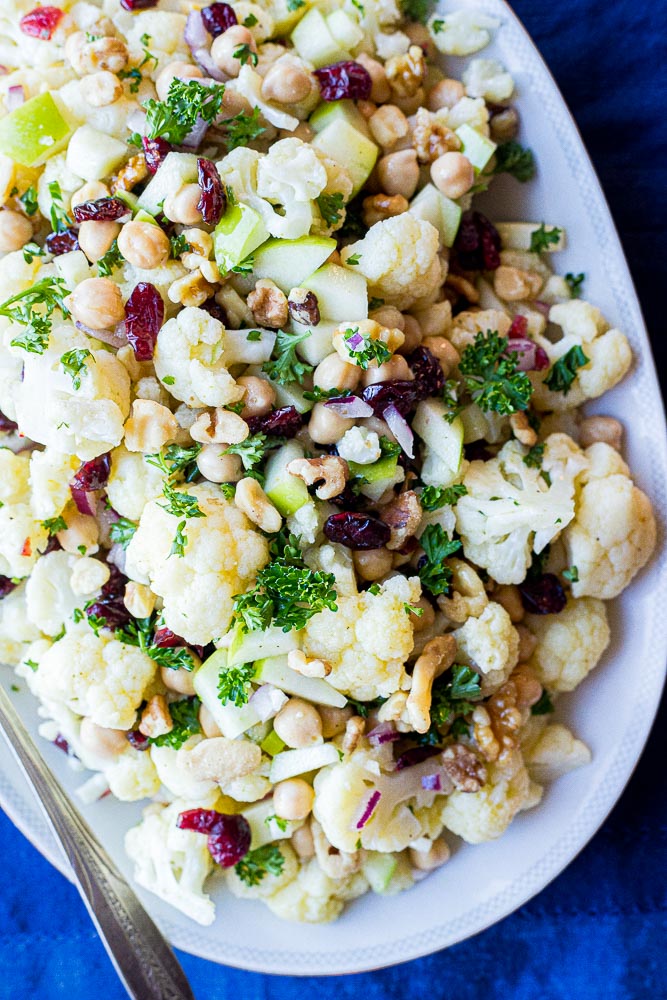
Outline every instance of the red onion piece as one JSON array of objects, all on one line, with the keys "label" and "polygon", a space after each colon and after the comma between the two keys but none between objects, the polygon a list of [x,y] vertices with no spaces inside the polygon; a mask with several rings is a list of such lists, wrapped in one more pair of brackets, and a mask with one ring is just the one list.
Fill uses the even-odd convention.
[{"label": "red onion piece", "polygon": [[389,722],[383,722],[372,729],[367,735],[368,741],[374,746],[379,746],[387,743],[396,741],[401,738],[401,734],[395,730],[393,723]]},{"label": "red onion piece", "polygon": [[182,147],[190,149],[197,149],[203,141],[209,126],[200,116],[190,132],[183,138]]},{"label": "red onion piece", "polygon": [[120,543],[114,543],[111,547],[108,552],[106,561],[117,568],[121,573],[125,574],[127,557],[126,551]]},{"label": "red onion piece", "polygon": [[365,418],[373,415],[373,410],[365,401],[358,397],[352,395],[344,397],[338,397],[325,401],[325,406],[335,411],[337,415],[342,417],[357,418]]},{"label": "red onion piece", "polygon": [[535,300],[532,304],[536,309],[546,317],[548,317],[551,307],[548,303],[543,302],[539,300]]},{"label": "red onion piece", "polygon": [[121,323],[113,330],[108,329],[96,330],[89,327],[79,321],[75,321],[76,327],[85,333],[115,348],[119,349],[127,344],[127,336],[125,332],[125,324]]},{"label": "red onion piece", "polygon": [[248,704],[253,706],[259,717],[261,722],[265,722],[276,716],[288,699],[286,695],[277,688],[270,684],[264,684],[255,691],[249,700]]},{"label": "red onion piece", "polygon": [[225,82],[227,78],[213,60],[209,52],[210,38],[203,21],[201,11],[193,11],[188,15],[184,31],[184,39],[190,50],[194,60],[207,75],[218,82]]},{"label": "red onion piece", "polygon": [[348,338],[346,340],[346,345],[352,350],[356,350],[363,345],[364,339],[362,335],[357,331]]},{"label": "red onion piece", "polygon": [[84,515],[95,516],[97,508],[97,494],[93,491],[86,491],[77,487],[70,485],[70,490],[72,498],[79,513]]},{"label": "red onion piece", "polygon": [[518,355],[518,369],[521,371],[538,371],[543,370],[549,367],[549,360],[547,355],[543,348],[528,338],[513,337],[509,346],[509,349]]},{"label": "red onion piece", "polygon": [[11,112],[22,105],[25,101],[25,92],[23,86],[19,85],[8,88],[5,103],[8,112]]},{"label": "red onion piece", "polygon": [[421,776],[421,785],[424,790],[440,792],[442,790],[442,786],[440,774],[436,773],[435,774],[425,775]]},{"label": "red onion piece", "polygon": [[381,797],[381,792],[376,789],[370,796],[362,814],[356,825],[356,829],[359,830],[363,828],[369,821]]},{"label": "red onion piece", "polygon": [[414,436],[410,427],[405,419],[394,404],[390,404],[383,410],[383,417],[399,445],[409,458],[414,458]]},{"label": "red onion piece", "polygon": [[405,751],[400,755],[396,761],[396,771],[400,771],[406,768],[414,766],[423,762],[431,757],[436,756],[441,752],[441,748],[436,746],[416,746]]}]

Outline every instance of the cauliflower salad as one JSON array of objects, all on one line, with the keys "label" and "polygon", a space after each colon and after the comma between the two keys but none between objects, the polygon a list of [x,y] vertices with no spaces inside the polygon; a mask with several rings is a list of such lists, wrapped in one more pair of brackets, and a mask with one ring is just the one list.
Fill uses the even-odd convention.
[{"label": "cauliflower salad", "polygon": [[[599,663],[610,640],[606,608],[650,558],[657,537],[652,507],[622,458],[623,428],[613,416],[584,416],[579,407],[617,385],[633,363],[628,339],[584,298],[584,274],[557,275],[551,263],[567,234],[545,220],[493,224],[472,202],[500,173],[528,183],[536,170],[533,152],[521,145],[513,78],[498,61],[479,56],[499,24],[476,11],[432,14],[418,0],[79,0],[2,0],[0,33],[0,657],[40,701],[41,733],[90,774],[78,791],[82,799],[152,800],[124,840],[138,883],[203,925],[214,921],[213,881],[291,921],[327,922],[365,892],[396,893],[446,863],[459,838],[473,845],[501,836],[517,814],[538,804],[547,783],[590,760],[589,748],[552,716],[557,700],[575,689]],[[468,56],[460,79],[446,74],[451,56]]]}]

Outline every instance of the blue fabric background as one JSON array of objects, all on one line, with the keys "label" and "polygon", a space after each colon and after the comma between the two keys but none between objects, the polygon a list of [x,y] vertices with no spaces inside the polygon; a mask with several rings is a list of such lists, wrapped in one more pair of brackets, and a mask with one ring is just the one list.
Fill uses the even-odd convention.
[{"label": "blue fabric background", "polygon": [[[661,783],[667,751],[665,732],[667,712],[663,707],[646,752],[622,800],[595,839],[554,883],[510,918],[481,935],[437,955],[392,969],[335,980],[275,978],[225,969],[185,955],[180,956],[198,999],[282,1000],[319,991],[335,990],[339,1000],[393,1000],[400,997],[527,1000],[638,1000],[667,997],[667,973],[665,968],[667,839],[667,807]],[[626,248],[661,366],[664,371],[664,312],[666,240],[667,138],[664,123],[667,94],[664,41],[667,36],[667,6],[632,0],[568,0],[564,3],[516,0],[514,5],[548,61],[578,122],[599,173]],[[124,996],[74,889],[54,871],[0,813],[1,876],[0,891],[0,1000],[90,1000],[91,994],[119,1000]]]}]

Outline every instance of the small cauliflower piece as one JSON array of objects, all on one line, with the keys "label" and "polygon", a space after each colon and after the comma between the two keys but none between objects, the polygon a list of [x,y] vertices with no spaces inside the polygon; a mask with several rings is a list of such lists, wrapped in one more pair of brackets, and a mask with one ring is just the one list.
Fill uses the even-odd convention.
[{"label": "small cauliflower piece", "polygon": [[482,98],[490,103],[496,103],[508,100],[514,91],[514,81],[511,75],[499,61],[490,59],[473,59],[461,76],[468,95],[474,98]]},{"label": "small cauliflower piece", "polygon": [[166,323],[160,331],[154,357],[155,370],[159,379],[168,389],[172,396],[194,408],[225,406],[239,401],[243,395],[243,388],[237,385],[224,364],[224,328],[221,322],[202,309],[189,307],[179,312],[177,316]]},{"label": "small cauliflower piece", "polygon": [[40,639],[40,631],[28,617],[25,590],[25,585],[16,588],[0,600],[0,663],[15,667],[28,655],[27,650],[30,644]]},{"label": "small cauliflower piece", "polygon": [[489,766],[487,783],[477,792],[473,794],[455,791],[448,796],[441,814],[442,821],[445,827],[469,843],[475,844],[498,838],[503,834],[518,812],[537,804],[536,788],[532,784],[520,752],[516,751],[506,766],[502,768],[495,764]]},{"label": "small cauliflower piece", "polygon": [[310,659],[321,659],[331,664],[332,670],[326,679],[332,686],[349,696],[362,700],[385,697],[406,686],[407,677],[404,666],[413,646],[413,626],[405,608],[405,603],[416,604],[421,594],[419,579],[397,576],[385,582],[376,596],[368,591],[338,597],[338,612],[325,610],[312,617],[304,629],[302,649]]},{"label": "small cauliflower piece", "polygon": [[580,740],[576,738],[566,726],[556,723],[548,725],[539,732],[534,740],[523,746],[523,757],[532,779],[541,784],[554,780],[573,770],[590,763],[591,753],[588,747]]},{"label": "small cauliflower piece", "polygon": [[226,869],[225,878],[228,889],[238,898],[267,900],[282,888],[295,879],[299,869],[299,864],[296,856],[292,848],[288,843],[283,841],[277,846],[284,859],[282,869],[279,874],[273,874],[268,870],[256,885],[249,885],[240,879],[234,868]]},{"label": "small cauliflower piece", "polygon": [[35,518],[30,503],[29,475],[30,471],[30,457],[28,453],[15,454],[7,448],[0,448],[0,575],[12,578],[23,578],[31,572],[40,554],[46,547],[49,534],[39,520]]},{"label": "small cauliflower piece", "polygon": [[104,768],[104,772],[112,794],[121,801],[136,801],[154,796],[159,792],[161,783],[157,771],[149,753],[135,750],[128,745],[128,749]]},{"label": "small cauliflower piece", "polygon": [[287,205],[294,201],[307,202],[316,198],[327,184],[327,170],[313,147],[297,138],[285,138],[271,145],[266,156],[259,160],[257,171],[257,194],[271,202]]},{"label": "small cauliflower piece", "polygon": [[405,310],[418,300],[428,297],[439,287],[444,279],[443,268],[438,256],[439,238],[437,230],[428,222],[417,218],[407,212],[376,223],[371,227],[363,239],[344,248],[341,253],[343,263],[358,255],[359,263],[354,266],[354,271],[363,274],[369,281],[369,295],[383,298],[386,304]]},{"label": "small cauliflower piece", "polygon": [[95,723],[106,728],[129,729],[134,724],[137,711],[155,677],[156,665],[151,659],[137,648],[122,643],[105,631],[96,636],[86,624],[82,623],[49,648],[42,658],[34,678],[34,689],[40,698],[63,703],[78,714],[90,716]]},{"label": "small cauliflower piece", "polygon": [[463,663],[476,669],[482,676],[481,692],[486,696],[494,692],[508,679],[518,660],[519,637],[506,610],[500,605],[494,602],[489,602],[479,617],[470,617],[462,627],[453,632],[458,647],[457,662]]},{"label": "small cauliflower piece", "polygon": [[380,446],[378,434],[374,431],[362,426],[354,426],[348,430],[337,443],[338,455],[348,461],[363,465],[371,464],[380,458],[382,451]]},{"label": "small cauliflower piece", "polygon": [[182,491],[195,498],[203,516],[187,518],[183,530],[187,540],[182,557],[172,555],[172,546],[181,518],[167,512],[162,505],[167,501],[153,500],[147,504],[142,514],[139,526],[128,547],[126,573],[137,582],[150,584],[151,590],[164,600],[164,616],[167,627],[191,643],[204,645],[226,633],[231,620],[233,597],[252,586],[258,572],[268,560],[268,545],[266,539],[234,504],[226,499],[213,484],[182,487]]},{"label": "small cauliflower piece", "polygon": [[61,550],[51,552],[40,558],[26,584],[27,611],[29,619],[42,633],[53,637],[60,633],[66,622],[71,618],[75,608],[83,606],[97,591],[99,587],[95,586],[88,592],[75,592],[72,587],[72,577],[78,564],[96,563],[103,568],[103,564],[87,557],[80,559]]},{"label": "small cauliflower piece", "polygon": [[43,451],[36,450],[31,453],[30,462],[31,506],[35,517],[43,520],[58,517],[71,498],[69,482],[82,464],[76,455],[65,454],[48,448]]},{"label": "small cauliflower piece", "polygon": [[560,613],[553,615],[527,615],[523,622],[537,638],[538,642],[529,662],[541,683],[551,691],[565,692],[574,690],[598,663],[609,643],[610,636],[605,605],[601,600],[589,597],[569,598],[566,606]]},{"label": "small cauliflower piece", "polygon": [[112,507],[117,513],[134,521],[138,521],[147,503],[161,495],[163,488],[163,474],[160,469],[146,461],[144,455],[128,452],[123,445],[111,452],[111,470],[106,491]]},{"label": "small cauliflower piece", "polygon": [[345,902],[355,899],[364,894],[369,888],[368,882],[362,872],[355,872],[343,878],[333,879],[322,871],[316,859],[312,859],[299,869],[296,877],[265,900],[269,909],[282,919],[307,923],[328,923],[336,919],[342,912]]},{"label": "small cauliflower piece", "polygon": [[447,14],[444,18],[439,14],[435,14],[429,19],[428,26],[436,46],[440,52],[448,55],[465,56],[479,51],[489,44],[491,37],[490,31],[500,26],[498,20],[475,10],[458,9]]}]

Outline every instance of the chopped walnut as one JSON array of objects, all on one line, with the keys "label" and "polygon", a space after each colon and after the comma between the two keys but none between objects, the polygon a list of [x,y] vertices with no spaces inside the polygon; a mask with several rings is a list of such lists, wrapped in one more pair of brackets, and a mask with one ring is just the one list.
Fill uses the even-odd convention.
[{"label": "chopped walnut", "polygon": [[457,134],[440,122],[435,115],[431,113],[424,108],[420,108],[416,113],[412,130],[413,140],[419,161],[424,164],[432,163],[441,156],[448,152],[460,150],[462,144]]},{"label": "chopped walnut", "polygon": [[486,769],[480,759],[470,748],[458,743],[454,743],[445,749],[441,755],[441,761],[444,769],[458,791],[469,793],[474,793],[479,791],[486,781],[487,777]]},{"label": "chopped walnut", "polygon": [[381,509],[380,514],[381,520],[391,528],[390,538],[386,545],[388,550],[397,550],[401,548],[407,539],[413,535],[421,522],[422,510],[419,499],[415,491],[409,490],[402,493]]},{"label": "chopped walnut", "polygon": [[361,853],[357,851],[353,853],[343,852],[334,847],[327,839],[318,821],[311,820],[311,830],[316,856],[320,867],[325,874],[334,879],[342,879],[358,871],[361,863]]},{"label": "chopped walnut", "polygon": [[345,460],[337,456],[325,456],[319,458],[311,459],[297,459],[290,462],[287,467],[288,473],[301,479],[308,485],[312,485],[318,481],[322,484],[316,488],[316,495],[319,499],[327,500],[337,496],[344,490],[349,474],[349,467]]},{"label": "chopped walnut", "polygon": [[155,695],[148,702],[142,713],[139,727],[139,731],[144,735],[152,738],[169,733],[173,728],[173,723],[166,699],[164,695]]},{"label": "chopped walnut", "polygon": [[273,329],[279,329],[287,323],[289,313],[287,298],[281,290],[269,279],[260,279],[256,284],[254,289],[247,298],[247,303],[253,314],[255,323],[263,327]]},{"label": "chopped walnut", "polygon": [[149,173],[144,154],[138,153],[130,158],[127,162],[121,169],[118,174],[112,177],[110,184],[111,193],[114,194],[120,191],[130,191],[148,177]]},{"label": "chopped walnut", "polygon": [[542,687],[538,679],[525,664],[520,664],[513,672],[508,681],[504,684],[481,706],[476,707],[472,713],[473,731],[474,738],[486,761],[498,762],[501,766],[508,762],[519,743],[518,734],[521,727],[526,721],[528,709],[538,701],[542,693]]},{"label": "chopped walnut", "polygon": [[206,280],[200,270],[190,273],[176,280],[169,286],[167,294],[170,301],[188,307],[201,307],[216,291],[215,285]]},{"label": "chopped walnut", "polygon": [[452,574],[450,594],[438,596],[436,600],[439,608],[447,617],[451,623],[456,625],[461,624],[469,617],[479,617],[488,603],[488,597],[482,581],[474,568],[462,560],[456,559],[450,559],[449,564]]},{"label": "chopped walnut", "polygon": [[360,716],[353,716],[347,722],[344,735],[342,741],[342,748],[345,753],[352,753],[357,747],[365,731],[365,720]]},{"label": "chopped walnut", "polygon": [[238,444],[246,440],[249,434],[249,426],[239,415],[222,407],[218,407],[212,410],[201,411],[190,427],[190,435],[194,441],[204,444]]},{"label": "chopped walnut", "polygon": [[446,287],[452,289],[471,304],[478,304],[480,297],[479,292],[473,283],[464,277],[450,272],[447,276],[445,283]]},{"label": "chopped walnut", "polygon": [[390,195],[381,193],[367,197],[363,200],[362,215],[364,223],[369,228],[378,222],[402,214],[408,210],[409,204],[407,199],[401,194]]},{"label": "chopped walnut", "polygon": [[412,676],[412,685],[406,703],[407,716],[414,730],[419,733],[427,733],[431,723],[430,713],[432,698],[432,687],[435,679],[451,666],[455,658],[457,649],[456,640],[450,634],[435,637],[427,642],[422,653],[415,663]]},{"label": "chopped walnut", "polygon": [[320,321],[320,312],[317,298],[315,293],[304,288],[296,287],[290,291],[288,299],[288,308],[289,314],[294,321],[304,325],[317,325]]},{"label": "chopped walnut", "polygon": [[332,672],[332,668],[330,664],[320,659],[308,659],[302,650],[293,650],[288,653],[287,660],[288,667],[306,677],[314,677],[323,678]]},{"label": "chopped walnut", "polygon": [[532,447],[536,444],[538,439],[536,431],[531,427],[527,416],[524,411],[519,411],[510,415],[510,425],[515,438],[522,444],[528,447]]},{"label": "chopped walnut", "polygon": [[398,691],[393,694],[381,705],[377,711],[377,716],[378,722],[394,722],[396,729],[400,732],[410,732],[412,729],[408,716],[406,706],[408,693],[404,691]]},{"label": "chopped walnut", "polygon": [[426,64],[423,50],[420,46],[411,45],[407,53],[403,55],[393,56],[386,61],[385,71],[394,97],[403,98],[414,97],[423,84],[426,72]]}]

